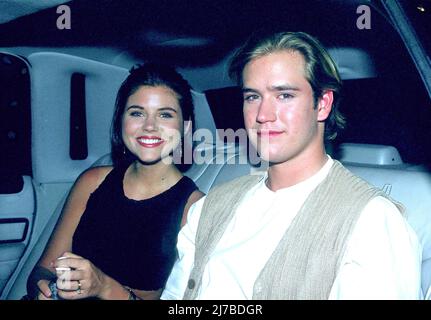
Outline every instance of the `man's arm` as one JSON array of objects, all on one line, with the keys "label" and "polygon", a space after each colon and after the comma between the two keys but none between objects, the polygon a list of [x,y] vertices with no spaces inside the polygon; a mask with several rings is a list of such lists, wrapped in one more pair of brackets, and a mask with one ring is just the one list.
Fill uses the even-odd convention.
[{"label": "man's arm", "polygon": [[178,258],[169,277],[164,290],[160,299],[167,300],[178,300],[182,299],[187,285],[188,279],[194,263],[195,245],[195,238],[201,212],[205,197],[204,197],[192,205],[187,216],[187,222],[181,230],[178,236],[177,248],[179,257]]},{"label": "man's arm", "polygon": [[388,199],[381,197],[376,197],[367,204],[360,216],[351,236],[338,273],[332,288],[329,299],[421,299],[421,271],[422,249],[415,233],[395,206]]}]

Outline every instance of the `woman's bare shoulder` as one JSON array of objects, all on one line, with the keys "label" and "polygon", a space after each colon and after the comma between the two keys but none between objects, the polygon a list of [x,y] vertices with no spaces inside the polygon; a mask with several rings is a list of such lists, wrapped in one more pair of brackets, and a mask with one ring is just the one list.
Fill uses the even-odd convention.
[{"label": "woman's bare shoulder", "polygon": [[199,190],[195,190],[189,197],[184,209],[183,215],[181,223],[181,226],[184,226],[187,220],[187,218],[188,212],[191,206],[200,199],[205,196],[205,194]]},{"label": "woman's bare shoulder", "polygon": [[96,167],[90,168],[86,170],[80,175],[75,184],[75,187],[79,188],[83,188],[87,189],[94,190],[103,182],[108,174],[113,170],[113,166],[99,166],[101,167]]}]

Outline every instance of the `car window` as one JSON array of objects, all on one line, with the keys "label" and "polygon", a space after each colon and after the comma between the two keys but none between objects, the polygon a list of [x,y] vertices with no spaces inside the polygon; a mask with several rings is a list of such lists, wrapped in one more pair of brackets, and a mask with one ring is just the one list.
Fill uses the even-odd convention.
[{"label": "car window", "polygon": [[0,159],[0,194],[9,193],[14,193],[20,191],[22,187],[22,182],[21,175],[31,175],[31,163],[30,148],[31,144],[30,82],[29,72],[27,64],[23,58],[13,55],[4,53],[0,53],[0,96],[0,145],[2,149]]},{"label": "car window", "polygon": [[216,128],[225,130],[230,129],[237,130],[244,127],[242,108],[243,99],[242,98],[242,94],[239,87],[227,87],[223,88],[215,89],[204,91],[216,125]]},{"label": "car window", "polygon": [[412,1],[408,0],[401,1],[403,8],[407,13],[411,22],[414,27],[416,32],[421,39],[422,43],[429,54],[431,51],[431,39],[429,35],[429,30],[431,30],[431,0]]}]

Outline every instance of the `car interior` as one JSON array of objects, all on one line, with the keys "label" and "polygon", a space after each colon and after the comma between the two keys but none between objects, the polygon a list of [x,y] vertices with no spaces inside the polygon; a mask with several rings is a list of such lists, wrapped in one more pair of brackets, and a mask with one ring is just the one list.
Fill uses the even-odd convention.
[{"label": "car interior", "polygon": [[[75,1],[27,1],[6,1],[0,4],[0,115],[0,142],[4,151],[0,163],[0,299],[19,300],[26,294],[27,277],[42,253],[59,218],[65,199],[76,178],[89,167],[110,164],[110,128],[117,90],[134,64],[154,60],[170,61],[192,85],[195,110],[195,128],[209,130],[215,139],[211,141],[198,136],[194,142],[195,151],[207,155],[205,163],[194,163],[185,174],[195,181],[202,192],[207,193],[212,187],[263,168],[249,161],[245,144],[222,136],[225,129],[243,129],[241,103],[236,83],[227,76],[227,66],[234,51],[251,32],[261,27],[311,32],[321,39],[338,65],[344,84],[344,90],[341,111],[346,115],[348,126],[335,142],[327,146],[327,152],[350,170],[404,205],[406,218],[417,234],[423,247],[422,286],[424,297],[431,299],[431,110],[429,86],[406,43],[383,5],[362,1],[288,1],[288,8],[275,8],[253,0],[247,4],[225,1],[193,1],[185,8],[173,1],[93,1]],[[371,10],[371,30],[357,29],[358,7],[366,3]],[[65,11],[59,10],[60,5],[69,8],[72,22],[69,30],[58,29],[55,24]]]}]

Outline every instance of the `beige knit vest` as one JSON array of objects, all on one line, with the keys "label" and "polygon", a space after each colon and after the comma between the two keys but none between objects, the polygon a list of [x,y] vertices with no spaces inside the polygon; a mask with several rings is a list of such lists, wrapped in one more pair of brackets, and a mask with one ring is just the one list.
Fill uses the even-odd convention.
[{"label": "beige knit vest", "polygon": [[[254,285],[253,299],[328,299],[333,284],[350,235],[363,208],[373,197],[386,195],[351,173],[337,161],[335,161],[327,177],[309,195],[259,275]],[[262,175],[252,175],[239,178],[211,190],[206,199],[203,206],[196,236],[195,253],[195,261],[183,299],[193,299],[197,297],[205,267],[210,257],[246,193],[262,179]],[[403,207],[392,200],[399,208],[403,212]]]}]

